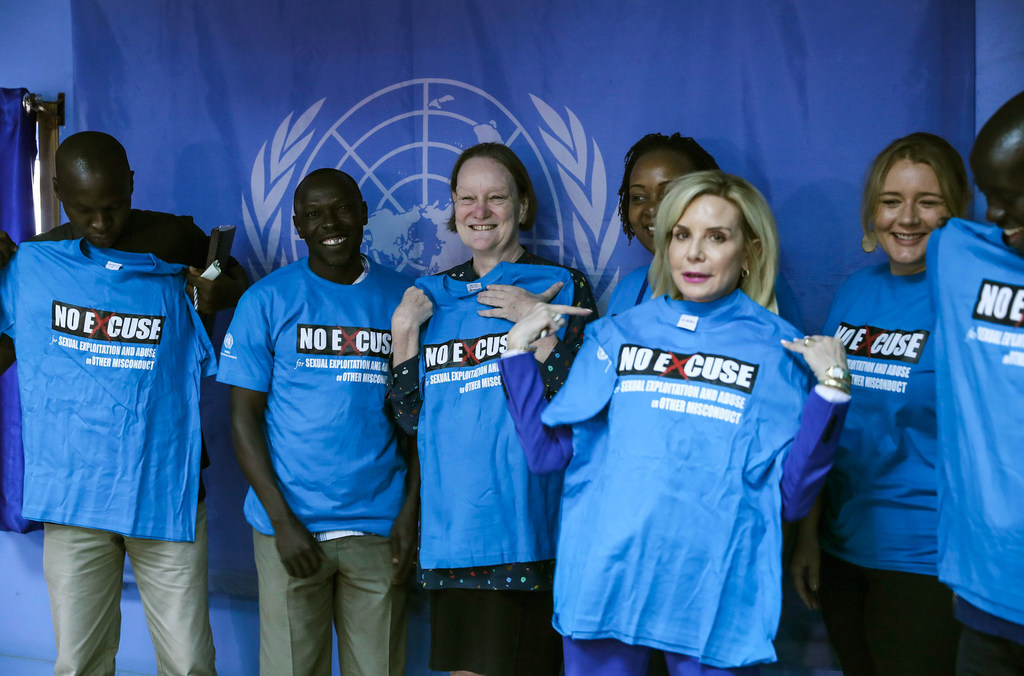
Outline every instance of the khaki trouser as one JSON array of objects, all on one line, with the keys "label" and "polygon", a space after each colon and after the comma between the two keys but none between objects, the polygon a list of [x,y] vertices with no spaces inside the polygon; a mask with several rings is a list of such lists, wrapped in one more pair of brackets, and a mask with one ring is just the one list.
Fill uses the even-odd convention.
[{"label": "khaki trouser", "polygon": [[279,558],[274,538],[253,530],[254,547],[259,583],[260,644],[260,671],[263,676],[317,676],[331,674],[331,626],[335,626],[338,638],[338,656],[342,674],[375,676],[403,674],[405,657],[405,587],[391,586],[393,567],[388,539],[377,535],[351,536],[319,543],[327,558],[310,578],[296,578],[289,576]]},{"label": "khaki trouser", "polygon": [[120,602],[125,554],[130,558],[155,651],[160,675],[203,676],[215,674],[214,653],[208,608],[207,534],[205,504],[199,504],[195,542],[178,542],[126,537],[106,531],[47,523],[45,529],[43,566],[48,588],[58,654],[55,675],[113,676],[121,626]]}]

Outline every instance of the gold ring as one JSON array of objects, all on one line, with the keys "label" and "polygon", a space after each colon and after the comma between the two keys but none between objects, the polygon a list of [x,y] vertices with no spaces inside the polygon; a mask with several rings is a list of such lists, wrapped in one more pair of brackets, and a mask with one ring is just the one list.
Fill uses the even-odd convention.
[{"label": "gold ring", "polygon": [[803,343],[805,346],[809,346],[813,341],[814,340],[810,337],[806,337],[803,339]]}]

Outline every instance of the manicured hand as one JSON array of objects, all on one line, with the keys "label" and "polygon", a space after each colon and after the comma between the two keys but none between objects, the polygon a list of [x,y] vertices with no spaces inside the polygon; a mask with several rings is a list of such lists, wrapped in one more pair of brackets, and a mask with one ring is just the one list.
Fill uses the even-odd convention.
[{"label": "manicured hand", "polygon": [[527,315],[537,303],[546,303],[553,299],[564,286],[564,282],[557,282],[539,295],[533,294],[526,290],[516,286],[498,284],[490,285],[477,295],[477,299],[481,304],[491,306],[492,309],[478,311],[479,316],[502,318],[513,322],[517,322]]},{"label": "manicured hand", "polygon": [[592,311],[588,308],[584,308],[565,305],[549,305],[538,301],[526,315],[515,324],[507,336],[507,350],[526,349],[544,335],[552,335],[566,323],[565,315],[589,315]]},{"label": "manicured hand", "polygon": [[782,340],[782,345],[791,351],[801,354],[820,382],[828,377],[824,374],[831,366],[838,365],[845,369],[848,369],[845,350],[840,342],[833,337],[817,335],[798,338],[791,341]]}]

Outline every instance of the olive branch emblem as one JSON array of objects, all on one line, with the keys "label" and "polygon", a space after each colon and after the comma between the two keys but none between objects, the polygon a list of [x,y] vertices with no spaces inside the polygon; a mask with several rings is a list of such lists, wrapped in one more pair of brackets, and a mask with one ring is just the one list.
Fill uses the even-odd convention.
[{"label": "olive branch emblem", "polygon": [[252,248],[254,261],[250,271],[262,276],[270,273],[279,263],[280,242],[283,222],[287,216],[280,207],[286,191],[291,181],[298,160],[307,147],[313,135],[312,129],[306,133],[325,100],[321,99],[311,106],[292,123],[293,113],[289,113],[278,127],[271,141],[269,157],[266,156],[267,142],[262,145],[253,164],[250,181],[251,210],[243,192],[242,199],[243,224]]},{"label": "olive branch emblem", "polygon": [[[597,280],[594,290],[599,300],[608,295],[619,279],[618,269],[608,281],[603,276],[618,240],[619,224],[614,208],[607,214],[607,178],[604,160],[596,140],[589,139],[579,119],[571,109],[565,107],[565,118],[540,98],[531,94],[531,98],[547,128],[540,131],[544,143],[556,161],[563,188],[572,205],[572,234],[578,253],[570,263],[581,269],[592,280]],[[281,239],[287,228],[288,212],[281,206],[295,171],[296,164],[308,147],[313,135],[312,124],[326,99],[314,103],[293,121],[294,111],[286,116],[278,126],[269,145],[265,141],[258,152],[251,171],[248,198],[243,192],[241,201],[244,228],[252,250],[250,270],[256,276],[264,276],[284,263]]]},{"label": "olive branch emblem", "polygon": [[[574,259],[572,264],[580,268],[593,281],[602,279],[618,240],[619,220],[614,212],[606,219],[607,197],[607,179],[604,160],[596,140],[589,141],[581,122],[571,109],[567,108],[565,120],[552,107],[531,93],[531,99],[548,128],[540,130],[543,141],[558,164],[558,171],[565,191],[573,207],[572,230],[580,259]],[[618,281],[619,273],[618,269],[608,282],[595,284],[594,293],[600,299],[609,294]]]}]

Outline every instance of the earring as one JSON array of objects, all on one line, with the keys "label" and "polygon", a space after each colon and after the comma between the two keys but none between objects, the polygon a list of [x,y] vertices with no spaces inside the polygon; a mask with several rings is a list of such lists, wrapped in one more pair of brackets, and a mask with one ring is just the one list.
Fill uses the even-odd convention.
[{"label": "earring", "polygon": [[873,230],[869,230],[864,235],[862,239],[862,248],[864,252],[869,253],[873,252],[877,248],[878,242],[877,237]]},{"label": "earring", "polygon": [[741,276],[740,274],[741,279],[745,279],[750,276],[749,275],[750,273],[749,269],[745,268],[741,269]]}]

